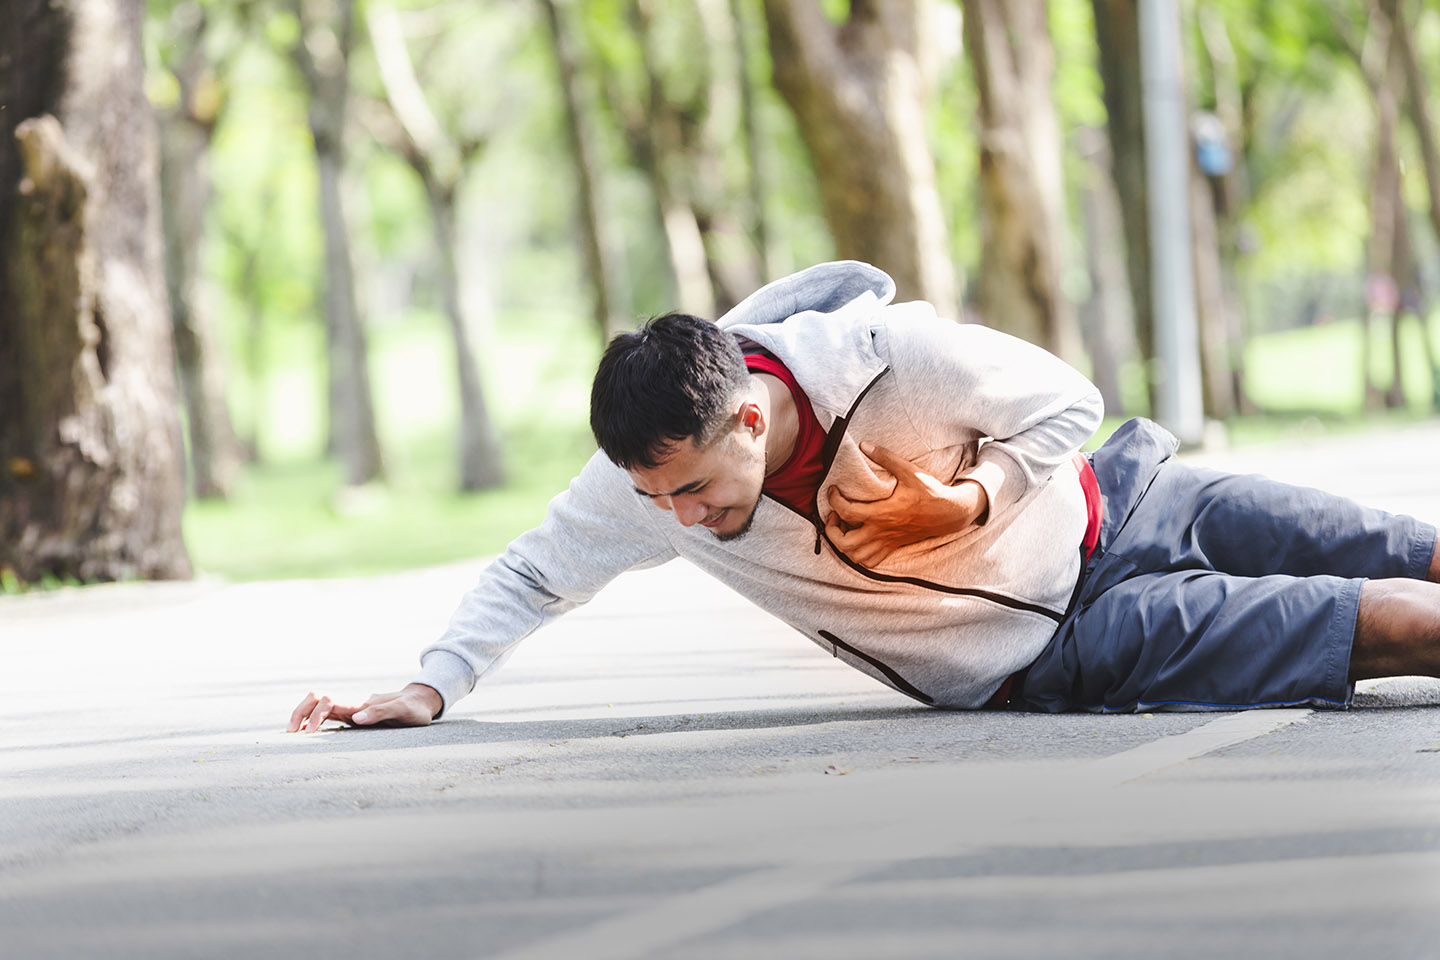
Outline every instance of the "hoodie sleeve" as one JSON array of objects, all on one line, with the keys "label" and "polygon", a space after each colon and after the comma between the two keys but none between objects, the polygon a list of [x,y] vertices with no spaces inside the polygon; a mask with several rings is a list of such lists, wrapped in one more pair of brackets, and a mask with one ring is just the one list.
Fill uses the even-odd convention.
[{"label": "hoodie sleeve", "polygon": [[1040,347],[977,324],[954,323],[917,309],[922,303],[890,308],[887,329],[891,363],[915,426],[935,449],[988,437],[980,446],[977,463],[956,478],[978,481],[989,497],[987,521],[1010,508],[1073,456],[1100,425],[1104,407],[1098,390],[1079,372]]},{"label": "hoodie sleeve", "polygon": [[443,699],[441,715],[472,690],[479,679],[499,667],[523,639],[541,626],[591,599],[602,587],[627,570],[659,565],[676,555],[624,475],[601,453],[596,453],[566,491],[552,499],[543,524],[519,537],[483,572],[476,586],[463,596],[442,637],[421,652],[421,673],[412,680],[435,688]]}]

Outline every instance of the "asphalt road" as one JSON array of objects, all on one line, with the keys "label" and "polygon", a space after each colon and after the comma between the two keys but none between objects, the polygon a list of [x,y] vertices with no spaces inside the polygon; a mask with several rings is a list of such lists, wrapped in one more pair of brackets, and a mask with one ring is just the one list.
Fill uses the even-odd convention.
[{"label": "asphalt road", "polygon": [[[373,579],[259,584],[130,584],[0,599],[0,957],[213,958],[286,956],[520,958],[1259,957],[1440,956],[1440,680],[1394,679],[1363,685],[1354,710],[1056,717],[931,711],[870,681],[679,563],[623,578],[593,603],[525,644],[499,677],[430,729],[282,733],[291,708],[310,687],[359,696],[399,685],[481,565],[473,563]],[[1394,510],[1440,520],[1440,425],[1203,458],[1216,465],[1313,483]]]}]

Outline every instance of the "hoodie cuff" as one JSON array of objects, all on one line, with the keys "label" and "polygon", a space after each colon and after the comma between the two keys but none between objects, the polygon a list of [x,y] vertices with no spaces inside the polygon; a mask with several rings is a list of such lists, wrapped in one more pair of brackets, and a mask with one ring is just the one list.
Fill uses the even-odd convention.
[{"label": "hoodie cuff", "polygon": [[475,675],[466,661],[457,655],[441,650],[435,650],[422,657],[422,672],[410,681],[430,686],[438,692],[442,699],[442,708],[433,719],[439,719],[456,703],[471,692],[475,684]]},{"label": "hoodie cuff", "polygon": [[1009,504],[1002,497],[1002,491],[1006,486],[1007,477],[1004,467],[991,460],[984,460],[968,473],[958,478],[979,483],[987,495],[989,507],[985,518],[986,522],[996,516],[1001,509]]}]

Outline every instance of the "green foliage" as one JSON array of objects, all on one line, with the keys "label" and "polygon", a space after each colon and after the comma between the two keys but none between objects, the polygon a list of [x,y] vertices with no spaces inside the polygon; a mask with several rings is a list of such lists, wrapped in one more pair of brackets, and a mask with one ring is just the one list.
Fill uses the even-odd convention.
[{"label": "green foliage", "polygon": [[1102,127],[1106,121],[1102,83],[1096,65],[1097,52],[1094,40],[1093,8],[1089,0],[1052,0],[1048,6],[1050,28],[1056,63],[1053,95],[1057,114],[1063,130],[1070,130],[1078,126]]},{"label": "green foliage", "polygon": [[1245,217],[1258,244],[1245,262],[1246,275],[1258,281],[1301,271],[1318,274],[1359,268],[1369,227],[1368,196],[1369,156],[1355,149],[1353,141],[1336,139],[1336,116],[1350,117],[1360,126],[1356,139],[1367,144],[1371,120],[1363,87],[1354,75],[1341,75],[1329,90],[1295,104],[1286,91],[1257,94],[1263,112],[1296,111],[1280,136],[1276,136],[1263,150],[1257,145],[1251,162],[1253,202]]}]

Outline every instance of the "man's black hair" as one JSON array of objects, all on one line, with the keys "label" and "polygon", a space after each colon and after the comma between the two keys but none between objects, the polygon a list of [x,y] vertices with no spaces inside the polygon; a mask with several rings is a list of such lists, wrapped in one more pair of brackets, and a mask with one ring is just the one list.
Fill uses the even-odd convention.
[{"label": "man's black hair", "polygon": [[665,461],[676,443],[692,437],[699,447],[709,444],[733,410],[734,403],[750,384],[744,357],[734,337],[710,321],[682,313],[670,313],[650,320],[638,330],[617,335],[605,349],[592,385],[590,423],[596,441],[609,458],[624,469],[653,469]]}]

